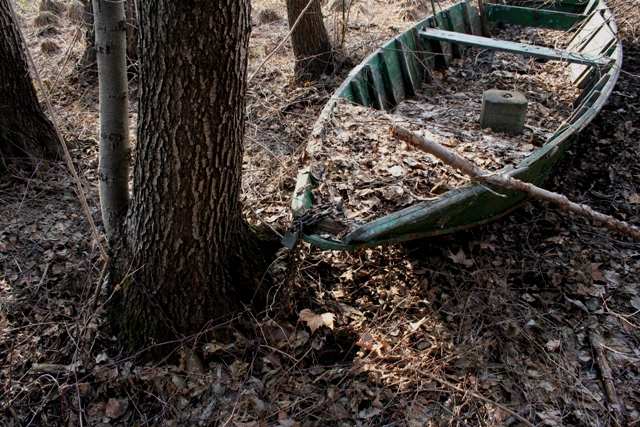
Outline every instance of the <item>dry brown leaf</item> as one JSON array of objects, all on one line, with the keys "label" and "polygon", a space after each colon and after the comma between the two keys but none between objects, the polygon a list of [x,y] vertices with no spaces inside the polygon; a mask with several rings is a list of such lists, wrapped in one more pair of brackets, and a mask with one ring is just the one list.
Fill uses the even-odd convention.
[{"label": "dry brown leaf", "polygon": [[115,419],[123,415],[126,410],[128,406],[128,400],[124,399],[119,399],[111,398],[107,403],[105,409],[105,415],[111,419]]},{"label": "dry brown leaf", "polygon": [[336,289],[338,290],[330,291],[330,292],[333,297],[337,299],[337,298],[341,298],[345,296],[344,291],[341,289]]},{"label": "dry brown leaf", "polygon": [[275,345],[279,348],[281,348],[288,344],[290,340],[290,338],[294,331],[293,327],[283,322],[278,322],[270,320],[261,325],[262,332],[270,343]]},{"label": "dry brown leaf", "polygon": [[382,411],[381,409],[372,407],[371,407],[361,410],[358,414],[359,418],[364,419],[370,419],[380,414]]},{"label": "dry brown leaf", "polygon": [[360,337],[360,338],[356,344],[358,346],[365,349],[370,351],[372,350],[375,343],[375,339],[372,334],[368,332],[364,332]]},{"label": "dry brown leaf", "polygon": [[604,285],[597,285],[593,284],[587,288],[587,294],[593,297],[599,298],[604,296],[606,293],[606,289]]},{"label": "dry brown leaf", "polygon": [[620,274],[614,271],[605,271],[604,274],[603,274],[610,288],[616,288],[620,286],[623,282],[622,278]]},{"label": "dry brown leaf", "polygon": [[466,257],[466,255],[461,247],[458,252],[454,255],[450,250],[450,256],[449,254],[448,258],[452,259],[455,263],[465,265],[463,266],[469,267],[473,265],[474,261],[471,259]]},{"label": "dry brown leaf", "polygon": [[333,330],[334,326],[333,322],[334,320],[334,315],[331,313],[324,313],[319,315],[309,309],[303,309],[300,313],[299,320],[307,323],[307,325],[311,330],[312,335],[319,327],[326,326]]},{"label": "dry brown leaf", "polygon": [[494,245],[486,242],[484,241],[472,241],[468,243],[470,250],[474,250],[472,249],[477,246],[481,249],[489,249],[494,252],[495,252],[496,249]]},{"label": "dry brown leaf", "polygon": [[602,264],[600,263],[591,263],[591,271],[592,269],[591,276],[593,281],[607,282],[604,276],[601,271],[600,273],[598,267]]},{"label": "dry brown leaf", "polygon": [[375,352],[379,355],[381,355],[385,349],[389,347],[389,344],[381,338],[375,336],[368,332],[364,332],[360,337],[356,345],[369,351]]},{"label": "dry brown leaf", "polygon": [[235,427],[260,427],[260,423],[259,423],[256,421],[252,421],[247,423],[234,421],[233,423]]},{"label": "dry brown leaf", "polygon": [[307,343],[309,339],[310,335],[309,334],[306,330],[296,330],[292,336],[291,337],[291,347],[293,348],[297,348]]},{"label": "dry brown leaf", "polygon": [[347,269],[341,276],[340,274],[340,279],[347,282],[353,282],[353,270],[351,269]]},{"label": "dry brown leaf", "polygon": [[546,348],[550,351],[556,351],[561,345],[561,340],[557,339],[553,339],[555,340],[549,340],[545,345]]},{"label": "dry brown leaf", "polygon": [[234,343],[228,344],[224,344],[214,341],[203,346],[203,350],[205,355],[210,355],[215,353],[220,350],[227,349],[234,347]]},{"label": "dry brown leaf", "polygon": [[426,322],[426,318],[424,317],[418,321],[414,323],[409,323],[411,331],[411,332],[415,332],[421,326]]},{"label": "dry brown leaf", "polygon": [[338,420],[343,420],[348,419],[352,416],[351,415],[344,406],[340,403],[337,402],[330,405],[329,409],[330,413],[334,418]]},{"label": "dry brown leaf", "polygon": [[558,245],[562,245],[565,241],[564,237],[560,236],[552,236],[554,237],[550,237],[544,240],[546,242],[552,243]]},{"label": "dry brown leaf", "polygon": [[395,177],[399,177],[405,174],[405,173],[404,169],[400,166],[398,165],[394,165],[396,166],[392,166],[388,171],[391,175]]}]

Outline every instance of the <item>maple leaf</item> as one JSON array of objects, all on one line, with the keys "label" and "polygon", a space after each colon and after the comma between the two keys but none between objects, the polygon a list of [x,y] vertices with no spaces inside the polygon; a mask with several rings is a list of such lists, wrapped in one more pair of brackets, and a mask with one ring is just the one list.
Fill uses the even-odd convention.
[{"label": "maple leaf", "polygon": [[334,315],[331,313],[324,313],[319,315],[309,309],[303,309],[299,315],[299,320],[307,323],[307,325],[311,330],[312,335],[319,327],[326,326],[333,330],[334,326],[333,323],[334,319]]},{"label": "maple leaf", "polygon": [[466,257],[466,255],[461,247],[458,252],[459,253],[454,254],[450,250],[450,256],[449,254],[448,258],[452,259],[455,263],[464,265],[468,267],[472,266],[475,262],[471,259]]}]

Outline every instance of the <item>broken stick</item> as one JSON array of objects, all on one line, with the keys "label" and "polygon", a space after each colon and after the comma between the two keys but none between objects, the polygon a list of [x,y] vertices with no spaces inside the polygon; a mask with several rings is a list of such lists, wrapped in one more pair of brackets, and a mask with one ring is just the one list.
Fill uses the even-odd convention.
[{"label": "broken stick", "polygon": [[620,426],[627,425],[629,419],[628,414],[624,405],[620,403],[615,387],[612,373],[604,348],[602,337],[595,331],[591,331],[590,335],[590,339],[596,358],[597,363],[600,373],[601,379],[603,383],[606,397],[616,422],[616,424]]},{"label": "broken stick", "polygon": [[390,132],[392,136],[408,143],[440,159],[446,164],[455,168],[475,180],[482,181],[512,190],[521,191],[534,198],[551,202],[564,209],[592,220],[601,222],[608,228],[619,233],[631,236],[640,241],[640,229],[616,218],[596,211],[586,205],[572,202],[566,196],[546,190],[529,183],[521,181],[511,176],[504,174],[491,173],[482,169],[437,143],[414,133],[399,125],[391,125]]}]

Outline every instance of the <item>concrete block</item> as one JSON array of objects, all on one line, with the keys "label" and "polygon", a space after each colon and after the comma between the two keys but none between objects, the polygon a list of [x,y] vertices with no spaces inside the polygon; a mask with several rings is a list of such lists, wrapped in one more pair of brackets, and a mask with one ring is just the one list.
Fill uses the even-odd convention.
[{"label": "concrete block", "polygon": [[483,93],[482,109],[480,119],[480,124],[481,128],[491,128],[494,132],[517,133],[522,133],[526,117],[527,105],[527,100],[523,93],[515,91],[508,91],[492,89]]}]

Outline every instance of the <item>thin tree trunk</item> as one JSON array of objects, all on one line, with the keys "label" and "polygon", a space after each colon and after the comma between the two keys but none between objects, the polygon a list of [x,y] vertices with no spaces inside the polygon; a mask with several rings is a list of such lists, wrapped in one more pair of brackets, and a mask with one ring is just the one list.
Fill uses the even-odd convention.
[{"label": "thin tree trunk", "polygon": [[296,60],[295,65],[295,76],[297,82],[304,82],[316,80],[323,74],[327,74],[333,72],[333,57],[332,48],[322,15],[320,0],[286,0],[289,27],[293,26],[303,11],[307,8],[299,23],[292,33],[291,38],[292,46]]},{"label": "thin tree trunk", "polygon": [[0,157],[23,157],[50,158],[59,154],[60,149],[53,125],[44,114],[38,102],[37,96],[30,77],[22,42],[17,29],[18,23],[14,21],[8,0],[0,0],[0,65],[0,121]]},{"label": "thin tree trunk", "polygon": [[107,236],[111,237],[117,226],[118,218],[129,203],[129,192],[130,148],[128,117],[128,84],[126,68],[126,48],[125,13],[124,3],[104,0],[93,0],[95,39],[99,78],[100,128],[100,152],[99,171],[101,210]]},{"label": "thin tree trunk", "polygon": [[137,348],[151,341],[160,342],[195,334],[210,322],[219,323],[240,306],[239,300],[251,300],[259,276],[263,270],[258,261],[257,248],[243,220],[240,203],[242,149],[250,16],[249,0],[188,2],[150,0],[140,3],[140,90],[139,121],[132,196],[121,246],[116,247],[110,281],[120,289],[114,295],[110,310],[115,324],[130,347]]},{"label": "thin tree trunk", "polygon": [[[85,39],[85,49],[82,57],[77,66],[77,72],[86,76],[91,77],[97,76],[96,40],[94,25],[93,3],[90,1],[84,5],[82,17],[80,21],[81,25],[86,28]],[[135,73],[135,69],[132,69],[138,61],[137,36],[137,27],[135,24],[137,21],[137,10],[135,6],[135,0],[129,0],[124,3],[126,20],[126,48],[128,77]]]}]

